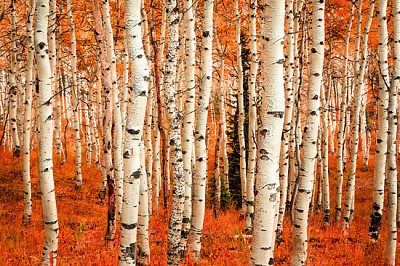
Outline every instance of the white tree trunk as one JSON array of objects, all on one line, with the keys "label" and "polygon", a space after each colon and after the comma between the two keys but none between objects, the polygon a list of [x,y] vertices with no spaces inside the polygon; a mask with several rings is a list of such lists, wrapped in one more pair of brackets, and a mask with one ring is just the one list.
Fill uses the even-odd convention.
[{"label": "white tree trunk", "polygon": [[261,125],[259,126],[257,152],[257,163],[258,169],[256,175],[254,223],[253,228],[253,237],[249,265],[273,265],[273,249],[275,241],[276,215],[275,211],[279,188],[279,171],[280,141],[283,128],[285,104],[284,95],[284,76],[283,65],[284,61],[283,48],[285,5],[284,1],[276,0],[272,1],[263,1],[264,7],[262,18],[262,40],[263,40],[260,60],[262,63],[262,79],[263,83],[262,94],[261,119]]},{"label": "white tree trunk", "polygon": [[29,225],[31,217],[32,211],[31,179],[30,178],[30,147],[31,125],[32,94],[33,86],[33,70],[34,72],[33,64],[35,48],[34,44],[34,40],[33,27],[32,27],[34,15],[35,5],[35,0],[29,0],[29,7],[27,11],[27,16],[26,35],[28,42],[28,53],[26,65],[26,69],[25,76],[26,80],[25,89],[25,99],[24,122],[23,131],[24,135],[23,140],[23,171],[24,193],[24,206],[23,225]]},{"label": "white tree trunk", "polygon": [[303,152],[301,160],[301,166],[299,176],[299,180],[298,193],[295,199],[294,216],[294,226],[293,230],[294,240],[294,245],[292,261],[292,265],[305,265],[307,256],[307,234],[309,206],[311,199],[314,181],[316,150],[316,144],[318,135],[320,100],[320,91],[322,79],[322,75],[324,56],[324,17],[325,1],[313,1],[311,14],[312,20],[310,34],[311,40],[310,69],[309,86],[307,96],[307,116],[303,137]]},{"label": "white tree trunk", "polygon": [[138,208],[140,181],[140,177],[143,165],[140,162],[140,142],[142,134],[146,109],[148,83],[149,81],[149,70],[147,66],[147,60],[144,53],[142,41],[141,26],[140,27],[141,16],[140,12],[141,6],[139,0],[127,0],[125,3],[125,25],[127,46],[131,64],[132,74],[132,91],[127,115],[128,115],[126,126],[124,152],[124,187],[121,222],[121,234],[119,260],[119,265],[136,265],[136,234],[138,218]]},{"label": "white tree trunk", "polygon": [[291,130],[293,107],[293,87],[294,57],[294,47],[297,47],[294,42],[294,1],[290,0],[286,2],[286,23],[287,27],[286,32],[287,36],[286,40],[287,44],[286,53],[285,80],[285,105],[284,124],[282,136],[280,156],[279,181],[281,189],[280,194],[279,214],[277,228],[278,241],[282,240],[283,227],[282,229],[285,212],[286,202],[288,187],[289,154],[289,139]]},{"label": "white tree trunk", "polygon": [[75,170],[76,188],[79,189],[82,185],[81,154],[81,141],[80,137],[79,116],[78,110],[79,106],[79,93],[80,89],[78,88],[77,79],[77,65],[76,42],[74,20],[72,14],[71,0],[67,0],[67,4],[69,27],[71,39],[71,49],[72,59],[71,63],[72,77],[72,83],[73,113],[73,122],[74,140],[75,162]]},{"label": "white tree trunk", "polygon": [[42,265],[56,265],[58,241],[59,232],[54,185],[53,174],[52,148],[53,138],[53,124],[51,80],[51,70],[48,53],[45,51],[48,49],[47,36],[49,9],[49,0],[39,0],[36,7],[37,13],[35,24],[35,33],[34,40],[37,63],[39,89],[40,126],[41,126],[39,138],[39,176],[42,199],[43,216],[45,232],[42,260]]},{"label": "white tree trunk", "polygon": [[396,143],[397,121],[397,90],[399,85],[400,71],[400,12],[400,0],[392,0],[393,24],[393,77],[391,82],[389,99],[388,114],[388,127],[387,158],[387,184],[388,188],[387,223],[387,241],[385,257],[385,265],[395,265],[397,236],[396,216],[397,208],[397,176],[396,153]]},{"label": "white tree trunk", "polygon": [[184,107],[184,112],[182,124],[182,141],[183,164],[185,183],[185,195],[184,210],[182,222],[181,250],[185,251],[187,247],[187,241],[188,241],[192,211],[192,176],[193,174],[191,164],[192,166],[192,154],[194,153],[193,146],[193,131],[195,120],[195,67],[196,63],[195,60],[196,46],[195,23],[192,4],[193,6],[192,0],[184,1],[184,7],[186,11],[184,15],[184,36],[186,40],[185,44],[186,48],[185,65],[184,73],[185,77],[185,95],[186,97]]},{"label": "white tree trunk", "polygon": [[141,169],[140,180],[139,199],[138,222],[138,254],[137,265],[150,265],[150,255],[149,238],[148,231],[149,221],[148,188],[146,172],[145,163],[145,148],[142,140],[141,142],[140,149],[140,159]]},{"label": "white tree trunk", "polygon": [[241,22],[239,10],[239,0],[234,0],[235,20],[235,31],[236,53],[236,64],[238,75],[238,99],[239,117],[238,126],[240,154],[240,169],[241,191],[241,202],[242,206],[240,215],[244,216],[246,212],[246,152],[245,145],[244,126],[244,122],[245,114],[244,116],[243,79],[243,74],[241,48],[240,32]]},{"label": "white tree trunk", "polygon": [[112,80],[113,116],[113,125],[115,132],[113,144],[113,159],[115,182],[116,189],[117,195],[117,208],[118,216],[120,216],[122,208],[123,180],[123,171],[122,148],[122,123],[120,105],[119,96],[119,92],[117,76],[116,57],[115,59],[114,45],[113,32],[111,23],[109,1],[105,0],[103,2],[103,22],[105,30],[105,34],[107,45],[107,52],[108,60],[110,64],[111,76]]},{"label": "white tree trunk", "polygon": [[387,8],[387,0],[378,0],[377,9],[378,35],[379,44],[378,49],[379,77],[379,92],[377,106],[378,104],[378,130],[377,135],[374,168],[374,179],[373,202],[369,230],[371,241],[375,241],[379,238],[382,220],[382,215],[384,199],[385,171],[386,163],[388,120],[388,114],[387,110],[388,104],[389,79],[388,66],[388,43],[387,20],[386,12]]},{"label": "white tree trunk", "polygon": [[199,94],[197,113],[197,120],[195,132],[196,171],[193,176],[193,194],[192,217],[189,242],[189,251],[194,262],[198,262],[200,257],[201,242],[201,238],[203,230],[204,217],[205,213],[205,198],[207,174],[207,151],[205,138],[207,130],[207,119],[210,95],[212,84],[212,52],[213,30],[213,0],[204,0],[204,14],[202,36],[201,65],[202,72],[201,77],[201,84]]}]

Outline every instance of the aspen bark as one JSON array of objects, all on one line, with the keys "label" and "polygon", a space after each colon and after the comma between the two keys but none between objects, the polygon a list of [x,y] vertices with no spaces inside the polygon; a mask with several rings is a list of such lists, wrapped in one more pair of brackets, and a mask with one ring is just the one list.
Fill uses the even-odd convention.
[{"label": "aspen bark", "polygon": [[344,58],[342,66],[342,75],[341,98],[341,102],[340,107],[338,129],[337,136],[337,155],[336,159],[337,163],[337,178],[335,201],[335,208],[336,212],[335,217],[335,221],[338,222],[341,218],[342,193],[343,175],[344,170],[343,167],[343,152],[345,151],[344,146],[344,134],[346,121],[347,97],[347,71],[349,48],[349,43],[352,25],[354,16],[353,17],[354,4],[350,2],[350,20],[347,26],[345,41],[344,54]]},{"label": "aspen bark", "polygon": [[141,166],[140,183],[139,195],[138,226],[138,256],[137,265],[150,265],[150,256],[149,237],[148,233],[149,219],[148,191],[147,178],[145,166],[145,148],[142,140],[141,142],[140,149],[140,162]]},{"label": "aspen bark", "polygon": [[280,141],[283,128],[285,104],[284,93],[284,76],[283,65],[284,61],[283,48],[285,5],[284,1],[275,0],[262,2],[264,6],[262,18],[262,48],[260,61],[262,62],[262,80],[263,84],[262,91],[261,122],[259,126],[257,152],[257,160],[258,170],[256,173],[254,223],[253,228],[253,237],[249,265],[269,265],[273,264],[273,248],[275,241],[275,232],[276,226],[275,211],[279,188],[279,171]]},{"label": "aspen bark", "polygon": [[168,240],[168,264],[179,265],[180,260],[180,256],[179,252],[184,202],[184,192],[185,186],[184,181],[182,152],[181,133],[181,116],[178,111],[175,97],[176,93],[176,83],[177,57],[179,46],[179,33],[178,29],[179,19],[179,7],[176,0],[168,0],[166,7],[168,31],[168,43],[166,55],[166,59],[164,79],[164,92],[167,118],[169,123],[168,138],[169,147],[171,151],[171,156],[173,183],[172,196],[171,213],[169,221]]},{"label": "aspen bark", "polygon": [[[358,154],[359,130],[360,119],[359,119],[364,81],[365,72],[367,56],[368,42],[368,35],[373,16],[374,6],[375,0],[371,0],[368,16],[362,38],[362,52],[361,61],[357,61],[356,63],[357,70],[355,67],[354,95],[353,102],[354,108],[352,120],[351,138],[350,159],[348,182],[346,188],[346,198],[343,216],[344,220],[343,227],[346,233],[350,225],[352,216],[354,212],[353,203],[355,195],[355,186],[356,170]],[[359,59],[359,55],[355,56],[355,58]],[[361,9],[359,12],[359,16],[361,16]],[[355,52],[359,53],[357,49]]]},{"label": "aspen bark", "polygon": [[397,237],[396,212],[397,212],[397,176],[396,153],[396,143],[397,121],[397,90],[399,85],[400,71],[400,0],[392,0],[393,25],[393,77],[391,81],[389,94],[388,117],[388,131],[386,172],[388,189],[387,222],[387,240],[385,258],[385,265],[395,265]]},{"label": "aspen bark", "polygon": [[196,46],[195,23],[192,0],[184,1],[185,14],[184,15],[184,26],[185,24],[184,32],[186,53],[185,56],[185,67],[184,71],[185,79],[185,96],[184,111],[182,125],[182,141],[183,164],[185,183],[184,209],[182,222],[181,249],[183,252],[186,250],[190,227],[192,211],[192,178],[193,174],[192,169],[192,155],[194,154],[193,143],[193,131],[195,119],[195,68],[196,64],[195,60]]},{"label": "aspen bark", "polygon": [[240,168],[241,190],[241,201],[242,207],[241,212],[241,216],[244,216],[246,212],[246,150],[245,146],[244,125],[244,115],[243,82],[243,74],[241,49],[240,30],[241,24],[241,20],[239,10],[239,0],[234,0],[235,20],[235,31],[236,53],[236,64],[238,75],[238,99],[239,117],[238,126],[240,154]]},{"label": "aspen bark", "polygon": [[113,32],[111,23],[109,1],[107,0],[103,0],[103,22],[105,30],[105,35],[107,46],[107,55],[110,66],[112,83],[113,115],[113,125],[115,132],[113,144],[113,156],[114,176],[114,180],[110,180],[111,182],[115,182],[117,197],[116,205],[118,214],[119,217],[122,209],[123,179],[123,171],[122,148],[122,122],[120,105],[119,96],[119,91],[117,78],[116,57],[115,59],[114,45]]},{"label": "aspen bark", "polygon": [[131,64],[132,78],[132,90],[127,116],[124,151],[124,188],[122,209],[121,222],[121,234],[119,260],[119,265],[132,265],[136,264],[136,234],[138,218],[138,207],[141,171],[144,166],[140,161],[140,142],[142,134],[146,109],[148,83],[150,73],[147,64],[147,60],[145,56],[142,41],[142,36],[140,23],[141,19],[140,8],[141,10],[140,0],[129,0],[125,2],[125,25],[127,46]]},{"label": "aspen bark", "polygon": [[48,46],[47,37],[48,29],[49,1],[43,0],[38,0],[36,8],[37,12],[36,16],[34,42],[36,55],[39,87],[40,116],[39,153],[39,176],[42,199],[43,216],[45,232],[42,260],[42,265],[56,265],[58,241],[59,230],[54,186],[53,173],[52,148],[53,136],[52,132],[53,126],[52,102],[51,79],[51,70],[49,56],[47,52]]},{"label": "aspen bark", "polygon": [[324,17],[325,1],[313,1],[311,14],[312,20],[310,33],[311,43],[311,53],[309,57],[310,61],[310,78],[307,99],[307,116],[303,137],[303,152],[301,160],[301,166],[299,176],[298,194],[295,199],[293,236],[294,234],[294,245],[292,261],[292,265],[305,265],[307,257],[307,234],[309,205],[312,193],[314,181],[316,150],[316,144],[318,136],[320,100],[320,91],[322,79],[322,73],[324,58]]},{"label": "aspen bark", "polygon": [[[104,168],[103,172],[106,177],[108,190],[108,215],[107,217],[108,221],[107,230],[105,238],[106,240],[113,241],[115,237],[116,226],[115,222],[116,218],[116,207],[115,184],[115,180],[112,159],[111,153],[112,147],[112,136],[111,132],[112,124],[113,98],[112,83],[112,76],[110,64],[107,56],[107,52],[105,36],[102,24],[102,20],[97,0],[92,0],[93,11],[93,15],[95,23],[95,36],[101,52],[99,53],[103,76],[102,84],[103,86],[104,107],[103,130],[103,162]],[[105,196],[105,188],[104,190],[104,198]]]},{"label": "aspen bark", "polygon": [[79,116],[78,112],[79,104],[79,90],[77,82],[77,63],[76,46],[75,27],[72,12],[71,0],[67,0],[67,5],[70,36],[71,36],[71,49],[72,59],[71,63],[72,79],[72,83],[73,113],[73,122],[74,140],[75,162],[75,171],[76,187],[77,189],[81,188],[82,184],[81,155],[81,141],[80,137]]},{"label": "aspen bark", "polygon": [[31,217],[32,211],[32,198],[31,189],[30,166],[30,148],[31,126],[32,93],[33,87],[33,73],[34,69],[33,64],[35,48],[34,44],[34,40],[33,27],[32,27],[34,15],[35,5],[36,5],[35,0],[29,0],[29,7],[27,11],[27,16],[26,35],[28,42],[28,52],[25,75],[26,79],[25,89],[24,120],[23,135],[24,133],[23,142],[23,171],[24,193],[24,206],[23,225],[29,225]]},{"label": "aspen bark", "polygon": [[370,219],[369,233],[372,241],[375,241],[379,238],[382,220],[382,214],[384,199],[385,169],[386,165],[387,140],[388,122],[388,113],[387,109],[388,105],[389,78],[388,67],[388,43],[387,20],[386,12],[387,8],[387,0],[378,0],[377,7],[378,37],[379,42],[378,47],[379,84],[378,104],[378,130],[377,135],[374,168],[374,179],[373,200],[373,204]]},{"label": "aspen bark", "polygon": [[11,57],[9,75],[9,85],[8,83],[9,91],[10,127],[11,132],[13,152],[13,156],[18,157],[20,156],[20,143],[18,130],[17,119],[17,91],[18,91],[16,78],[17,72],[17,41],[16,16],[16,11],[15,0],[11,0],[10,5],[10,9],[11,17],[10,15],[11,35]]},{"label": "aspen bark", "polygon": [[293,98],[293,87],[294,53],[294,47],[297,47],[294,42],[294,7],[295,1],[289,0],[286,4],[286,22],[287,28],[286,32],[287,36],[286,40],[287,44],[286,54],[285,56],[287,61],[285,67],[285,107],[284,122],[281,145],[280,157],[279,180],[281,189],[280,194],[279,214],[277,228],[278,239],[280,242],[283,231],[282,227],[285,213],[286,202],[288,187],[289,154],[289,140],[292,120]]},{"label": "aspen bark", "polygon": [[195,132],[196,171],[193,177],[193,197],[192,212],[193,210],[190,232],[189,251],[194,262],[198,262],[200,258],[201,239],[203,228],[205,209],[205,198],[207,174],[207,153],[205,137],[206,137],[207,125],[207,119],[210,95],[212,84],[212,52],[213,30],[213,0],[204,0],[204,14],[202,34],[201,67],[202,71],[201,78],[201,84],[199,94],[200,96],[198,101],[197,116],[197,120]]}]

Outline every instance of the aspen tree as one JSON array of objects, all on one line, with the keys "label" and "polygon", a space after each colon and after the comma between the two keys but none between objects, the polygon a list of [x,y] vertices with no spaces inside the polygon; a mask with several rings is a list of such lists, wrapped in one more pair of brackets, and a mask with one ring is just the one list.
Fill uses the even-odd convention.
[{"label": "aspen tree", "polygon": [[[112,146],[112,138],[111,134],[112,122],[113,93],[112,88],[112,77],[110,64],[107,55],[106,41],[99,8],[97,0],[92,0],[94,23],[95,21],[95,36],[100,50],[99,54],[103,75],[103,90],[104,104],[103,135],[103,153],[104,175],[106,176],[108,191],[108,221],[107,230],[105,238],[106,240],[113,241],[115,237],[116,226],[115,222],[116,218],[116,206],[115,183],[111,152]],[[104,197],[105,195],[105,189],[104,191]]]},{"label": "aspen tree", "polygon": [[192,211],[192,178],[193,174],[192,169],[192,155],[194,154],[193,143],[193,131],[195,119],[195,68],[196,64],[195,60],[196,46],[195,23],[193,4],[192,0],[184,1],[184,33],[186,53],[185,56],[185,67],[184,71],[185,79],[185,96],[184,111],[182,125],[182,142],[183,163],[185,183],[185,194],[184,209],[182,223],[181,250],[185,251],[186,249],[189,234]]},{"label": "aspen tree", "polygon": [[[293,8],[294,12],[294,45],[294,66],[293,89],[294,101],[294,105],[292,109],[292,116],[290,129],[289,146],[289,162],[288,185],[288,193],[287,202],[289,207],[292,207],[294,189],[298,174],[299,159],[298,152],[300,136],[299,128],[298,124],[300,119],[299,110],[300,93],[303,81],[303,60],[305,36],[306,30],[305,25],[306,17],[304,5],[304,1],[300,0]],[[299,32],[302,32],[301,44],[299,50],[297,47]],[[301,30],[299,29],[300,19],[302,17],[302,26]]]},{"label": "aspen tree", "polygon": [[34,14],[35,6],[35,0],[29,0],[29,6],[27,12],[26,35],[28,42],[28,52],[25,75],[26,79],[25,90],[25,100],[24,121],[23,134],[24,132],[23,143],[23,170],[24,192],[24,208],[23,225],[29,225],[31,217],[32,209],[31,179],[30,178],[30,147],[31,125],[32,94],[33,86],[33,70],[34,72],[33,64],[35,48],[34,44],[33,23]]},{"label": "aspen tree", "polygon": [[52,76],[52,92],[55,97],[54,106],[54,143],[56,150],[56,154],[61,157],[62,153],[61,130],[61,119],[59,109],[59,102],[58,89],[57,85],[58,75],[56,49],[56,28],[57,24],[56,21],[57,9],[56,0],[50,0],[50,5],[49,28],[49,54]]},{"label": "aspen tree", "polygon": [[58,240],[59,231],[56,204],[53,175],[52,146],[53,136],[52,132],[53,128],[52,107],[51,74],[51,70],[48,53],[46,51],[48,48],[47,36],[48,28],[49,4],[49,0],[39,0],[36,7],[37,13],[36,15],[34,41],[37,63],[37,74],[39,85],[40,116],[39,117],[40,121],[39,148],[39,176],[42,199],[43,216],[45,232],[42,260],[42,265],[56,265]]},{"label": "aspen tree", "polygon": [[336,158],[337,164],[337,178],[335,204],[335,208],[336,212],[335,217],[335,221],[338,222],[341,218],[341,207],[342,195],[343,173],[344,171],[343,166],[343,152],[345,152],[344,145],[344,134],[346,121],[347,97],[347,88],[348,86],[347,71],[349,47],[351,30],[352,25],[354,16],[353,13],[354,8],[354,4],[350,2],[350,17],[349,22],[347,26],[345,40],[344,54],[343,56],[344,58],[342,66],[342,75],[341,98],[338,127],[337,138],[337,154]]},{"label": "aspen tree", "polygon": [[[145,139],[146,159],[147,157],[146,166],[146,171],[148,191],[148,204],[149,220],[152,214],[152,194],[153,188],[152,184],[153,162],[152,138],[151,129],[152,129],[153,111],[154,85],[154,78],[152,75],[149,82],[146,114],[145,123]],[[147,58],[151,58],[150,35],[148,23],[147,15],[144,8],[144,0],[141,3],[141,15],[143,23],[142,24],[142,29],[144,37],[145,53]],[[149,67],[152,69],[152,66]]]},{"label": "aspen tree", "polygon": [[176,92],[176,80],[177,58],[177,54],[179,47],[179,33],[178,29],[179,19],[179,7],[176,0],[168,0],[166,7],[168,31],[168,43],[166,55],[166,61],[164,75],[164,92],[167,118],[169,123],[168,138],[169,147],[172,152],[171,157],[172,168],[173,182],[171,212],[169,223],[168,238],[168,264],[179,265],[180,259],[179,250],[182,225],[182,221],[184,202],[184,185],[183,163],[181,137],[181,117],[178,111],[175,98]]},{"label": "aspen tree", "polygon": [[301,159],[301,166],[299,176],[298,193],[294,202],[295,206],[294,211],[294,229],[293,227],[294,243],[292,265],[305,265],[307,256],[307,234],[309,205],[312,193],[314,181],[316,150],[316,144],[318,135],[320,100],[320,91],[322,80],[322,75],[324,56],[324,17],[325,1],[313,1],[311,13],[312,20],[310,33],[311,43],[311,53],[309,57],[310,72],[308,93],[307,98],[307,112],[302,144],[303,146],[303,153]]},{"label": "aspen tree", "polygon": [[[105,31],[105,35],[107,46],[107,55],[110,66],[112,83],[113,115],[113,125],[115,132],[113,144],[113,155],[114,177],[117,195],[117,208],[118,215],[119,217],[122,209],[123,179],[123,171],[122,148],[122,122],[120,106],[119,95],[119,91],[117,77],[116,61],[114,49],[114,45],[113,32],[111,22],[110,13],[109,0],[103,0],[103,23]],[[112,180],[109,181],[113,182]]]},{"label": "aspen tree", "polygon": [[122,209],[121,222],[121,234],[119,260],[119,265],[132,265],[136,264],[136,234],[138,218],[139,188],[140,190],[140,177],[143,166],[140,161],[140,145],[146,111],[147,93],[149,78],[149,70],[147,64],[147,60],[145,56],[142,41],[142,36],[140,23],[141,19],[140,11],[141,7],[140,0],[127,0],[125,3],[125,24],[127,47],[131,65],[132,83],[132,90],[127,116],[124,151],[123,155],[124,159],[124,188]]},{"label": "aspen tree", "polygon": [[17,40],[16,17],[16,11],[15,0],[11,0],[10,5],[10,9],[11,17],[10,15],[11,33],[11,57],[9,75],[9,85],[8,83],[9,91],[9,107],[10,125],[12,141],[13,151],[13,156],[18,157],[20,156],[20,143],[17,122],[17,82],[16,78],[17,72]]},{"label": "aspen tree", "polygon": [[369,154],[369,150],[371,138],[370,130],[368,129],[367,128],[366,109],[367,99],[368,88],[364,86],[363,88],[361,104],[360,117],[360,131],[361,141],[362,151],[363,167],[363,171],[367,171],[368,169]]},{"label": "aspen tree", "polygon": [[77,63],[76,46],[75,27],[72,12],[71,0],[67,0],[67,10],[68,14],[69,28],[71,39],[71,51],[72,57],[71,64],[72,78],[72,82],[73,116],[74,145],[75,157],[75,171],[76,187],[77,189],[81,188],[82,184],[81,157],[81,141],[80,137],[79,116],[78,110],[79,106],[79,90],[77,82],[77,69],[76,65]]},{"label": "aspen tree", "polygon": [[[285,56],[287,61],[285,68],[285,105],[284,124],[282,136],[280,156],[279,181],[281,189],[280,192],[279,216],[278,220],[277,229],[278,241],[281,237],[283,232],[282,228],[285,211],[288,186],[289,155],[289,140],[292,120],[293,98],[293,91],[294,49],[295,45],[294,40],[294,11],[295,1],[289,0],[286,4],[286,26],[287,24],[286,37],[287,47]],[[249,159],[250,161],[250,154]]]},{"label": "aspen tree", "polygon": [[[322,110],[321,115],[322,119],[322,125],[320,137],[321,147],[320,151],[321,161],[321,170],[322,175],[320,176],[322,192],[323,214],[323,219],[328,225],[330,220],[330,209],[329,188],[329,184],[328,161],[328,139],[329,135],[328,128],[328,102],[329,96],[326,96],[325,87],[321,85],[321,104]],[[328,83],[331,81],[328,76]],[[331,86],[328,85],[328,91]],[[330,64],[328,61],[328,67]]]},{"label": "aspen tree", "polygon": [[397,90],[399,85],[400,71],[400,0],[392,0],[392,12],[394,16],[393,27],[393,74],[390,86],[388,112],[388,131],[386,172],[387,171],[388,201],[387,210],[388,208],[387,218],[387,240],[385,258],[385,265],[395,265],[397,234],[396,218],[397,206],[397,176],[396,153],[396,143],[397,121]]},{"label": "aspen tree", "polygon": [[[154,15],[154,3],[152,0],[150,3],[150,13],[151,17],[150,24],[150,37],[153,48],[153,56],[154,78],[154,86],[155,94],[153,106],[153,117],[154,147],[153,151],[154,165],[153,164],[154,172],[153,176],[154,184],[154,191],[153,204],[155,209],[158,210],[159,208],[159,200],[161,185],[161,165],[160,158],[161,142],[160,144],[161,136],[159,118],[159,109],[158,111],[160,105],[158,101],[158,96],[160,89],[159,73],[158,64],[158,54],[156,48],[155,38]],[[161,31],[161,37],[163,37],[165,33],[165,10],[163,10],[163,23]]]},{"label": "aspen tree", "polygon": [[279,170],[280,141],[283,128],[285,104],[284,95],[284,80],[283,65],[284,61],[283,48],[285,5],[284,1],[275,0],[263,2],[262,27],[262,47],[260,60],[262,63],[261,67],[262,73],[262,103],[260,112],[261,118],[261,123],[259,126],[257,152],[257,160],[258,170],[256,173],[254,223],[253,228],[253,237],[249,265],[269,265],[273,264],[273,249],[275,237],[275,211],[279,188]]},{"label": "aspen tree", "polygon": [[146,174],[147,180],[146,184],[148,185],[148,204],[149,218],[152,214],[152,193],[153,189],[152,186],[153,164],[153,158],[152,139],[151,128],[152,130],[153,106],[153,102],[154,90],[153,88],[154,78],[150,77],[147,102],[145,124],[146,131],[145,132],[145,148],[147,157],[146,166]]},{"label": "aspen tree", "polygon": [[378,31],[378,56],[379,78],[378,110],[378,128],[376,145],[374,169],[373,204],[370,219],[369,233],[372,241],[376,241],[379,237],[380,233],[382,218],[382,214],[384,199],[385,169],[386,162],[387,142],[388,120],[388,114],[387,110],[388,104],[388,86],[389,82],[388,63],[388,44],[387,21],[386,11],[387,9],[387,0],[378,0],[376,15],[377,13]]},{"label": "aspen tree", "polygon": [[[55,74],[52,75],[55,80],[55,88],[58,94],[55,98],[55,112],[54,110],[55,116],[55,140],[56,154],[63,157],[62,160],[65,161],[65,157],[62,145],[61,136],[61,130],[62,125],[61,121],[64,113],[61,107],[61,103],[63,99],[63,91],[65,94],[65,90],[62,89],[61,78],[60,80],[61,62],[62,58],[61,57],[62,33],[61,21],[62,19],[62,0],[60,0],[58,11],[59,12],[58,23],[57,43],[56,52],[56,67]],[[53,9],[56,3],[52,1]]]},{"label": "aspen tree", "polygon": [[235,31],[236,53],[236,64],[238,75],[238,103],[239,113],[238,132],[239,136],[240,158],[240,169],[241,191],[241,201],[242,207],[241,212],[241,216],[244,216],[246,211],[246,151],[245,147],[244,124],[244,115],[243,82],[243,73],[241,53],[242,48],[241,47],[240,33],[241,21],[239,10],[239,0],[234,0],[235,24]]},{"label": "aspen tree", "polygon": [[140,147],[140,162],[141,166],[140,183],[139,195],[138,226],[138,256],[137,265],[150,265],[150,256],[149,237],[148,233],[149,217],[148,193],[147,176],[145,166],[145,148],[142,139]]},{"label": "aspen tree", "polygon": [[369,31],[372,20],[374,7],[374,0],[370,2],[370,6],[369,15],[364,30],[362,38],[362,55],[360,61],[359,48],[359,40],[361,33],[361,6],[362,4],[360,0],[359,4],[359,8],[357,16],[357,26],[355,50],[354,58],[355,58],[354,70],[355,76],[353,83],[354,87],[354,98],[353,96],[354,113],[352,119],[350,158],[349,173],[348,182],[346,188],[346,201],[345,199],[343,218],[344,219],[343,228],[346,233],[349,228],[354,210],[353,206],[355,187],[356,170],[359,136],[359,129],[360,121],[359,117],[361,105],[364,78],[367,58],[368,38]]},{"label": "aspen tree", "polygon": [[189,243],[189,251],[193,260],[197,263],[200,259],[201,239],[203,228],[205,209],[205,198],[207,174],[207,151],[205,138],[207,130],[207,119],[209,102],[212,83],[212,52],[213,30],[213,0],[204,0],[204,14],[202,34],[201,67],[202,71],[201,78],[201,82],[199,94],[202,97],[199,97],[197,111],[197,119],[195,133],[196,170],[193,176],[193,195],[192,214]]}]

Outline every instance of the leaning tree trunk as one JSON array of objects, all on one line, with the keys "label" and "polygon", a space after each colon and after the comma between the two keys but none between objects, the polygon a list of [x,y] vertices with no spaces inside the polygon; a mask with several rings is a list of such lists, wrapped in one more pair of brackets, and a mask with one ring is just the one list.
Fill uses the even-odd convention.
[{"label": "leaning tree trunk", "polygon": [[204,14],[202,39],[201,62],[201,67],[202,71],[197,112],[197,120],[195,132],[196,171],[193,177],[193,211],[190,232],[190,252],[192,259],[196,262],[198,262],[200,258],[201,240],[203,229],[205,210],[205,198],[207,174],[207,152],[205,139],[207,130],[207,120],[209,101],[212,84],[212,62],[213,20],[213,0],[204,0]]},{"label": "leaning tree trunk", "polygon": [[273,265],[273,249],[275,237],[275,211],[279,188],[279,163],[281,136],[283,128],[285,103],[284,96],[284,80],[283,65],[284,61],[283,48],[284,27],[285,7],[285,1],[275,0],[273,1],[264,1],[265,6],[263,11],[262,36],[262,50],[261,54],[263,86],[262,91],[261,122],[258,133],[257,158],[257,164],[258,170],[256,174],[254,223],[253,228],[253,237],[249,265]]},{"label": "leaning tree trunk", "polygon": [[126,38],[128,51],[131,62],[132,80],[132,91],[127,115],[128,115],[126,126],[124,152],[124,186],[121,222],[121,234],[119,260],[119,265],[136,265],[136,236],[138,217],[139,189],[140,189],[140,177],[143,165],[140,162],[140,145],[145,117],[149,76],[149,70],[147,66],[147,60],[144,53],[142,41],[142,36],[140,23],[141,19],[140,9],[141,7],[139,0],[127,0],[125,3],[125,20]]},{"label": "leaning tree trunk", "polygon": [[32,211],[31,179],[30,178],[30,147],[31,125],[32,94],[33,84],[33,73],[34,69],[33,65],[34,55],[35,50],[32,27],[34,15],[35,5],[35,0],[29,0],[29,7],[27,13],[27,24],[26,29],[27,31],[26,35],[28,42],[28,54],[27,59],[25,76],[26,80],[25,97],[24,125],[23,130],[24,137],[23,138],[23,171],[24,193],[24,206],[23,225],[29,225],[31,217]]},{"label": "leaning tree trunk", "polygon": [[387,110],[388,106],[389,77],[388,68],[388,44],[387,21],[386,11],[387,9],[387,0],[378,0],[377,9],[378,35],[379,44],[378,45],[379,82],[378,109],[378,127],[375,156],[374,169],[374,179],[373,204],[370,219],[369,233],[372,241],[377,241],[380,235],[384,198],[385,172],[386,162],[387,142],[388,120],[388,114]]},{"label": "leaning tree trunk", "polygon": [[42,265],[56,265],[58,241],[59,230],[58,223],[54,185],[53,174],[52,146],[53,140],[53,125],[51,80],[51,72],[49,56],[47,52],[48,46],[47,39],[49,8],[49,1],[43,0],[39,0],[36,7],[37,13],[35,23],[35,33],[34,40],[37,64],[39,88],[40,129],[39,142],[39,173],[40,187],[42,195],[42,204],[44,225],[45,233],[42,260]]},{"label": "leaning tree trunk", "polygon": [[307,233],[309,206],[313,189],[314,182],[315,160],[317,152],[316,145],[318,135],[320,104],[320,91],[322,79],[322,75],[324,56],[324,17],[325,1],[313,1],[311,14],[312,20],[310,34],[311,39],[310,70],[309,85],[307,99],[307,117],[303,137],[303,153],[301,159],[301,166],[299,175],[298,194],[294,201],[295,205],[294,212],[294,224],[293,232],[294,240],[294,245],[292,261],[292,265],[305,265],[307,256]]},{"label": "leaning tree trunk", "polygon": [[344,211],[343,216],[344,221],[343,226],[346,233],[350,225],[350,218],[354,212],[354,208],[353,203],[355,196],[355,184],[357,160],[359,136],[359,127],[360,121],[359,117],[361,105],[362,95],[364,83],[365,69],[366,69],[368,50],[368,36],[373,16],[375,0],[371,0],[370,2],[368,18],[364,30],[362,40],[362,51],[361,62],[359,62],[359,69],[356,70],[354,95],[353,102],[354,106],[353,117],[351,132],[352,132],[351,139],[350,159],[348,183],[346,189],[346,198]]}]

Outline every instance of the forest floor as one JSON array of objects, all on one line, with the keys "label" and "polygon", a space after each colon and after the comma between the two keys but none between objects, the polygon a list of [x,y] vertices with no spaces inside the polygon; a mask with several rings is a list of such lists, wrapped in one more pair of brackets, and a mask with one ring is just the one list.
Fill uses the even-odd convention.
[{"label": "forest floor", "polygon": [[[100,171],[95,168],[83,167],[83,188],[79,191],[74,190],[74,165],[70,151],[66,164],[55,163],[54,171],[60,232],[58,258],[58,265],[117,265],[119,244],[118,235],[113,245],[106,245],[104,238],[106,227],[106,217],[107,207],[101,203],[97,195],[100,187]],[[383,219],[381,239],[375,244],[370,243],[368,235],[369,216],[372,204],[373,170],[373,153],[375,147],[371,147],[371,160],[368,172],[357,171],[356,189],[355,217],[348,236],[342,234],[341,227],[333,223],[327,227],[321,216],[315,213],[310,220],[309,233],[309,265],[383,265],[386,240],[386,218]],[[37,159],[35,150],[32,157],[32,181],[33,211],[31,225],[27,227],[22,226],[23,202],[22,159],[13,158],[11,153],[1,150],[0,155],[0,265],[40,265],[41,254],[44,235],[41,202],[37,187]],[[248,260],[250,244],[241,234],[244,226],[244,220],[239,218],[240,212],[232,208],[220,213],[219,218],[215,218],[211,208],[207,208],[202,243],[201,265],[246,265]],[[149,230],[152,265],[166,265],[168,220],[164,212],[153,211]],[[286,265],[290,263],[293,244],[292,231],[289,217],[286,217],[284,224],[284,242],[275,248],[275,265]],[[335,158],[330,155],[331,203],[331,219],[334,219],[335,175]],[[399,251],[396,260],[400,261]],[[192,264],[185,260],[183,264]]]}]

